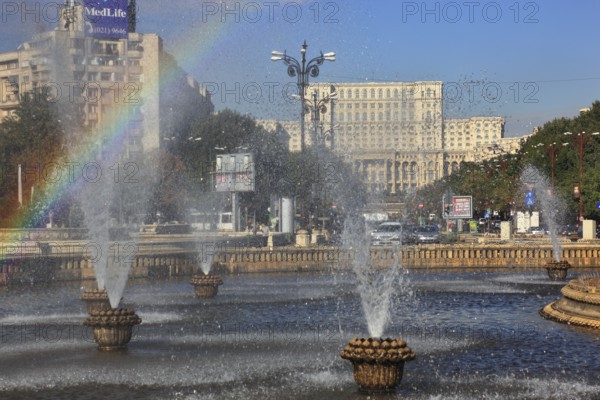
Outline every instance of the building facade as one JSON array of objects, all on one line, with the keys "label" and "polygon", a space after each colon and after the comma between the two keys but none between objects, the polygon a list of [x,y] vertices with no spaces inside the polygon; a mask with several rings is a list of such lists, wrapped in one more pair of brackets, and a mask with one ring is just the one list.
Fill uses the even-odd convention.
[{"label": "building facade", "polygon": [[[86,126],[92,131],[100,129],[111,129],[110,125],[115,123],[115,113],[126,113],[125,119],[126,131],[126,152],[132,158],[165,145],[164,118],[168,118],[168,113],[160,107],[165,74],[161,61],[163,46],[161,38],[156,34],[143,34],[135,32],[135,19],[130,17],[128,31],[124,38],[106,38],[91,36],[86,30],[86,19],[83,5],[64,5],[59,25],[53,30],[38,34],[31,40],[20,45],[15,52],[0,53],[0,120],[10,115],[18,106],[20,97],[27,94],[40,94],[59,101],[67,101],[75,104]],[[208,114],[213,110],[210,94],[190,76],[185,79],[172,79],[173,84],[181,86],[177,89],[192,95],[203,108],[196,112]]]},{"label": "building facade", "polygon": [[[445,119],[443,112],[443,83],[439,81],[411,82],[330,83],[313,85],[307,90],[307,111],[305,123],[305,144],[309,146],[316,143],[328,146],[352,163],[355,171],[373,192],[394,193],[413,190],[432,183],[455,170],[465,161],[481,161],[482,154],[493,157],[493,152],[485,153],[481,149],[502,146],[504,131],[504,119],[500,117],[474,117],[462,119]],[[289,151],[300,151],[300,124],[287,122],[286,126],[290,138]],[[333,84],[336,95],[331,96]]]}]

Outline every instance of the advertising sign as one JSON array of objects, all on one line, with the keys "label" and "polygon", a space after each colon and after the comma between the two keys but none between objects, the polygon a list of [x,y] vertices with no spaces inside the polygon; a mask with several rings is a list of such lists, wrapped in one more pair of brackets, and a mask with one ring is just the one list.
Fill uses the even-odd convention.
[{"label": "advertising sign", "polygon": [[478,231],[477,221],[471,220],[470,222],[469,220],[469,225],[470,233],[477,233]]},{"label": "advertising sign", "polygon": [[451,218],[458,219],[468,219],[472,218],[472,196],[452,196],[452,209]]},{"label": "advertising sign", "polygon": [[116,39],[127,38],[128,32],[128,0],[84,0],[84,13],[85,29],[86,35],[97,38]]},{"label": "advertising sign", "polygon": [[214,175],[214,190],[218,192],[241,192],[254,191],[255,187],[255,171],[252,153],[242,153],[240,154],[230,154],[218,155],[216,159],[216,163]]}]

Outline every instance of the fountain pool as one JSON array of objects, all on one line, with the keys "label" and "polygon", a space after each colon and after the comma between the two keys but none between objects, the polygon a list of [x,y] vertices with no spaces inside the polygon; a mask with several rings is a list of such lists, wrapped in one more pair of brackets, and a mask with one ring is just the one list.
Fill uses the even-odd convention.
[{"label": "fountain pool", "polygon": [[[12,288],[0,290],[0,398],[5,399],[260,399],[366,399],[353,381],[350,364],[339,357],[339,351],[351,338],[368,332],[352,275],[230,275],[216,298],[204,300],[195,299],[187,278],[162,282],[131,280],[121,305],[134,307],[144,323],[134,328],[134,336],[126,351],[105,353],[97,351],[91,330],[81,325],[86,316],[85,305],[79,299],[80,285]],[[539,317],[538,309],[559,297],[563,283],[549,281],[543,274],[449,273],[410,274],[415,297],[399,299],[384,335],[406,339],[418,357],[405,366],[403,382],[395,393],[370,396],[379,399],[596,399],[600,390],[596,377],[600,361],[595,355],[600,344],[600,336],[592,331],[547,321]]]}]

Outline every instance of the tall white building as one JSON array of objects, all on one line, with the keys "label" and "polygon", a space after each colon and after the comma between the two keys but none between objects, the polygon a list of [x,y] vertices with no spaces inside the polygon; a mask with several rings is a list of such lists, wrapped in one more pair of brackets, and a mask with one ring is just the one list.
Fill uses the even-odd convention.
[{"label": "tall white building", "polygon": [[[110,129],[109,124],[114,123],[116,112],[127,112],[127,153],[132,157],[163,146],[167,135],[172,136],[173,132],[164,127],[172,126],[163,120],[173,115],[164,109],[164,90],[167,85],[192,99],[201,107],[196,111],[198,115],[208,114],[214,110],[209,93],[190,76],[180,76],[182,71],[166,71],[162,60],[163,46],[162,39],[156,34],[144,34],[135,32],[135,17],[125,16],[126,31],[115,37],[90,33],[91,26],[84,5],[65,5],[62,10],[62,17],[57,27],[53,30],[41,33],[19,46],[16,51],[0,53],[0,120],[9,115],[17,108],[20,96],[30,93],[44,93],[52,98],[75,103],[84,120],[85,125],[91,129]],[[135,9],[134,4],[128,11]]]}]

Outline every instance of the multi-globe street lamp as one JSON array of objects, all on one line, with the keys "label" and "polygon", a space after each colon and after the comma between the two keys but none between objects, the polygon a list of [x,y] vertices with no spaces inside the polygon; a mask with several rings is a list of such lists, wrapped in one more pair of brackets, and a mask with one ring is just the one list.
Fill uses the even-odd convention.
[{"label": "multi-globe street lamp", "polygon": [[334,121],[333,110],[333,102],[337,97],[335,86],[331,85],[330,88],[330,92],[324,95],[320,100],[318,90],[314,90],[312,96],[312,100],[304,99],[306,106],[305,111],[312,110],[313,134],[313,138],[312,142],[321,145],[325,145],[325,138],[319,134],[319,127],[323,131],[323,126],[321,124],[321,114],[327,113],[327,104],[331,104],[331,136],[333,136],[333,125]]},{"label": "multi-globe street lamp", "polygon": [[[578,199],[579,203],[579,218],[578,220],[581,225],[583,222],[583,212],[584,206],[582,185],[583,187],[583,152],[584,146],[589,140],[591,136],[595,136],[600,135],[600,132],[596,132],[588,134],[584,132],[580,132],[574,136],[574,139],[571,143],[577,147],[579,155],[579,181],[577,187],[577,193],[574,189],[574,195],[576,195]],[[565,132],[564,135],[569,136],[574,135],[572,132]]]},{"label": "multi-globe street lamp", "polygon": [[306,62],[306,56],[307,44],[305,40],[301,50],[301,60],[299,61],[293,57],[289,56],[286,52],[272,51],[271,61],[283,61],[288,67],[287,72],[289,77],[297,77],[297,83],[299,92],[299,96],[301,104],[301,113],[300,117],[301,127],[301,152],[304,152],[305,144],[305,121],[306,109],[305,102],[307,101],[305,97],[307,87],[309,86],[309,77],[315,78],[319,76],[319,66],[326,61],[335,61],[336,55],[334,52],[320,53],[320,55]]}]

